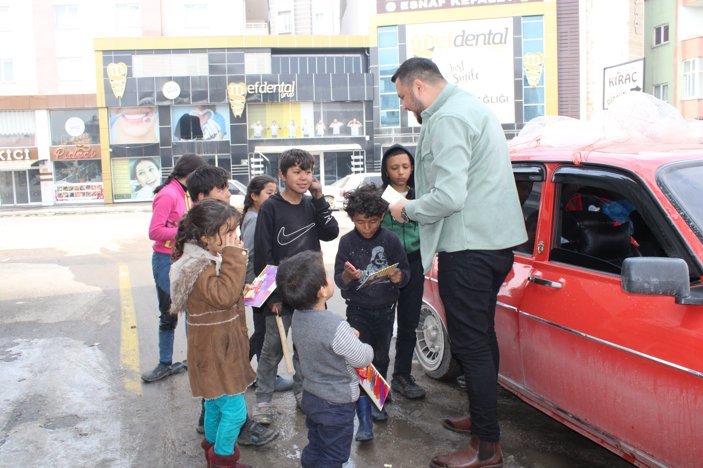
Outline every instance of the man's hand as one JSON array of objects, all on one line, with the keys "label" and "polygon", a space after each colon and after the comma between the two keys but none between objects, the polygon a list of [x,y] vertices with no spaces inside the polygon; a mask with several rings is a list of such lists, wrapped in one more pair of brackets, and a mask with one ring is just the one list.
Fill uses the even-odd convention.
[{"label": "man's hand", "polygon": [[309,190],[314,199],[318,199],[322,197],[323,196],[322,187],[321,183],[320,182],[317,178],[313,177],[312,182],[309,188]]},{"label": "man's hand", "polygon": [[398,222],[402,223],[406,223],[407,221],[401,214],[402,209],[404,208],[408,201],[408,200],[404,198],[397,201],[389,207],[392,217]]}]

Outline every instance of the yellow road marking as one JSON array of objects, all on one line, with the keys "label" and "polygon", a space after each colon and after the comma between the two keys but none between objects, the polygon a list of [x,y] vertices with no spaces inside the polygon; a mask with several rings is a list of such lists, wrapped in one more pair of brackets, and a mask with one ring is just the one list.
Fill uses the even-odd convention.
[{"label": "yellow road marking", "polygon": [[136,317],[131,287],[131,281],[128,266],[123,263],[118,263],[120,299],[121,321],[120,356],[121,365],[125,372],[123,379],[125,389],[138,395],[142,395],[142,386],[139,374],[140,366]]}]

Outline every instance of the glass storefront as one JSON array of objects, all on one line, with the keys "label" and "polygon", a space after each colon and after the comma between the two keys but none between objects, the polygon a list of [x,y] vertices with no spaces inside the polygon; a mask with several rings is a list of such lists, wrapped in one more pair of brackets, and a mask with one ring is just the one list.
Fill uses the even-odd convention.
[{"label": "glass storefront", "polygon": [[28,170],[6,171],[0,171],[0,206],[6,206],[30,204],[37,204],[41,203],[41,189],[39,173],[39,169],[30,169]]},{"label": "glass storefront", "polygon": [[131,158],[116,158],[112,160],[112,171],[113,197],[116,202],[127,201],[143,201],[152,200],[154,195],[153,190],[162,183],[161,170],[161,161],[159,157],[155,156],[153,157]]}]

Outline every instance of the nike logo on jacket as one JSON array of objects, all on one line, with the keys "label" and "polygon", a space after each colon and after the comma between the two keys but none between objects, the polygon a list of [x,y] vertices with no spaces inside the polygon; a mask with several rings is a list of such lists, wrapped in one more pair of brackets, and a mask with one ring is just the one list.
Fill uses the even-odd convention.
[{"label": "nike logo on jacket", "polygon": [[285,233],[285,226],[281,227],[278,233],[277,238],[278,244],[282,246],[287,245],[295,241],[304,235],[313,228],[315,227],[316,223],[313,222],[297,230],[290,233]]}]

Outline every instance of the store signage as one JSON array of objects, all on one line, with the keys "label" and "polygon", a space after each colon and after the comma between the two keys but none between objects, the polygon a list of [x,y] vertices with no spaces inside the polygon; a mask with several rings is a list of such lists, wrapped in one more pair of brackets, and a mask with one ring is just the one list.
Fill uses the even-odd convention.
[{"label": "store signage", "polygon": [[38,153],[37,148],[0,148],[0,161],[21,161],[38,160]]},{"label": "store signage", "polygon": [[247,85],[247,94],[278,94],[279,98],[283,99],[286,98],[291,98],[295,97],[296,85],[296,81],[288,82],[270,83],[267,81],[259,81]]},{"label": "store signage", "polygon": [[124,94],[127,81],[128,66],[123,62],[119,62],[117,63],[109,63],[106,68],[107,73],[111,88],[115,97],[121,99]]},{"label": "store signage", "polygon": [[99,159],[101,154],[100,149],[100,145],[84,145],[62,146],[54,146],[50,147],[50,159],[54,161],[60,160],[95,159]]},{"label": "store signage", "polygon": [[72,117],[67,119],[64,127],[66,132],[69,136],[76,137],[81,136],[85,131],[85,123],[81,118],[77,117]]},{"label": "store signage", "polygon": [[173,100],[180,96],[181,88],[179,84],[175,81],[170,80],[164,83],[162,87],[162,92],[165,98]]},{"label": "store signage", "polygon": [[644,58],[632,61],[610,67],[604,68],[603,89],[603,109],[607,110],[616,98],[631,91],[642,91],[644,88]]},{"label": "store signage", "polygon": [[503,5],[516,4],[543,0],[377,0],[377,14],[387,13],[428,10],[436,9],[468,7],[494,5]]}]

